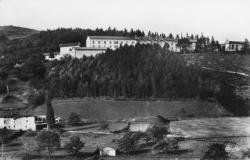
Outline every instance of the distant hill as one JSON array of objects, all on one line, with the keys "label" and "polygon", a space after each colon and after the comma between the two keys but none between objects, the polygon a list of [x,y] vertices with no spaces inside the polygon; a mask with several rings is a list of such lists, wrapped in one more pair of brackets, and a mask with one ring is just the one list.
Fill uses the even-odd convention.
[{"label": "distant hill", "polygon": [[24,38],[36,33],[39,33],[40,31],[32,29],[26,28],[15,26],[9,25],[11,26],[0,26],[0,34],[5,34],[8,38],[8,39],[12,40],[15,39],[19,39]]}]

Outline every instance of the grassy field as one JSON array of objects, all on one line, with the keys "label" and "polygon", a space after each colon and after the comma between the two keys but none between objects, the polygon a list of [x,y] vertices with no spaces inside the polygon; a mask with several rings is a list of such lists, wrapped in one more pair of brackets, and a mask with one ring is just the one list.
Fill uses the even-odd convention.
[{"label": "grassy field", "polygon": [[194,62],[198,63],[201,67],[205,67],[213,69],[219,71],[224,71],[241,72],[247,74],[249,77],[250,73],[250,56],[248,55],[230,54],[231,53],[223,54],[199,54],[196,53],[192,54],[186,54],[184,55],[189,62],[194,63]]},{"label": "grassy field", "polygon": [[[175,118],[196,117],[215,117],[222,116],[228,114],[221,106],[215,103],[202,102],[195,100],[156,101],[129,101],[131,100],[123,101],[111,100],[88,98],[79,99],[78,97],[73,99],[59,99],[53,100],[53,107],[55,111],[55,114],[64,118],[67,118],[71,112],[77,113],[84,119],[110,120],[119,120],[132,118],[136,117],[140,117],[161,115],[165,117]],[[46,113],[46,105],[41,105],[29,113],[38,115]]]}]

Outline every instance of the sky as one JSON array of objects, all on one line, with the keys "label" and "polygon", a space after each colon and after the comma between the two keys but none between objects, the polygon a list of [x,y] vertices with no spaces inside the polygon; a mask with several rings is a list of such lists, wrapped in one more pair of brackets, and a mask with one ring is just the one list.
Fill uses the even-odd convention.
[{"label": "sky", "polygon": [[147,33],[150,30],[154,32],[180,34],[186,35],[186,33],[200,34],[202,33],[207,36],[211,36],[223,43],[226,39],[233,40],[242,41],[246,38],[250,39],[250,0],[0,0],[0,26],[8,25],[12,25],[31,28],[39,30],[53,29],[61,27],[73,27],[96,29],[97,27],[106,29],[110,26],[119,29],[127,28],[128,29],[141,29]]}]

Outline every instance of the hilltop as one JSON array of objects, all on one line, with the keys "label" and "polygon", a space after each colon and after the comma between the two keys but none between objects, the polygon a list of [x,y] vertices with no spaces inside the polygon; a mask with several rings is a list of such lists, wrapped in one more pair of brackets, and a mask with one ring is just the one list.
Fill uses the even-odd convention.
[{"label": "hilltop", "polygon": [[32,29],[16,26],[8,25],[10,26],[0,26],[0,33],[6,35],[8,39],[12,40],[15,39],[20,39],[25,38],[33,34],[38,33],[39,33],[39,31],[34,29]]}]

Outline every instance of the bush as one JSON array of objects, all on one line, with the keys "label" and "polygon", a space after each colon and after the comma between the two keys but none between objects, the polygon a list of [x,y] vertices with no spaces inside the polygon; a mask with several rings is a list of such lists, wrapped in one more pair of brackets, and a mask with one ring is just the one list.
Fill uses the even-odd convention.
[{"label": "bush", "polygon": [[225,149],[226,147],[226,145],[224,144],[220,144],[217,143],[213,144],[208,147],[208,151],[205,154],[203,158],[204,159],[213,159],[224,160],[228,158],[228,154]]},{"label": "bush", "polygon": [[158,141],[164,138],[165,135],[169,134],[168,128],[165,126],[154,126],[150,128],[147,130],[147,132],[148,136],[152,139],[156,141]]},{"label": "bush", "polygon": [[175,151],[179,149],[178,142],[179,141],[174,138],[169,138],[165,140],[163,139],[159,141],[155,144],[153,145],[152,149],[154,153],[163,153],[168,152]]},{"label": "bush", "polygon": [[69,143],[65,145],[65,148],[67,152],[72,153],[75,155],[77,155],[82,147],[84,147],[84,144],[86,144],[82,142],[78,136],[74,136],[70,138],[70,142]]},{"label": "bush", "polygon": [[56,148],[60,146],[60,137],[57,133],[50,131],[40,131],[37,136],[36,139],[38,143],[39,148],[43,149],[47,149],[48,155],[50,160],[50,158],[51,154],[55,148]]},{"label": "bush", "polygon": [[68,120],[68,124],[73,126],[77,126],[81,124],[81,120],[79,115],[75,113],[72,112],[69,117]]},{"label": "bush", "polygon": [[30,129],[26,131],[24,135],[26,137],[35,137],[37,134],[37,132],[33,131]]},{"label": "bush", "polygon": [[45,100],[45,96],[44,92],[34,93],[35,92],[31,93],[28,97],[28,102],[34,107],[44,104]]},{"label": "bush", "polygon": [[144,134],[143,134],[140,132],[129,132],[125,133],[125,134],[122,139],[118,140],[118,144],[119,150],[127,154],[129,154],[133,151],[134,151],[137,145],[138,141],[142,138]]},{"label": "bush", "polygon": [[109,124],[107,123],[105,123],[100,126],[100,130],[108,130],[109,128]]}]

